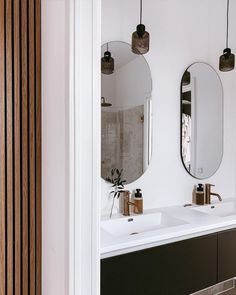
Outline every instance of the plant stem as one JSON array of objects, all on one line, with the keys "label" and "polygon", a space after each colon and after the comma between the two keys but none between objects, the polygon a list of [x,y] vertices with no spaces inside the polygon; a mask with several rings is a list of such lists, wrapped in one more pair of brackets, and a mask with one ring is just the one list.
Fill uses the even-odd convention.
[{"label": "plant stem", "polygon": [[115,198],[113,196],[113,200],[110,214],[110,219],[112,216],[112,215],[114,204]]}]

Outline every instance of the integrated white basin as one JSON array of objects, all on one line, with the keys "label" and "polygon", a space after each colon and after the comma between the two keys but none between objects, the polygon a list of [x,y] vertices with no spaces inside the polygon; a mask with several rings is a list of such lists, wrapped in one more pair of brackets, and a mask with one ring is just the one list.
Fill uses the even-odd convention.
[{"label": "integrated white basin", "polygon": [[176,218],[167,215],[167,214],[160,212],[145,214],[144,215],[124,217],[115,219],[106,220],[101,222],[101,228],[108,233],[113,236],[119,237],[126,236],[134,235],[146,232],[153,231],[160,229],[174,227],[180,225],[186,224],[186,222]]},{"label": "integrated white basin", "polygon": [[193,210],[208,214],[217,216],[222,217],[224,217],[236,214],[236,206],[235,202],[226,202],[224,203],[220,203],[208,205],[191,208],[191,210]]}]

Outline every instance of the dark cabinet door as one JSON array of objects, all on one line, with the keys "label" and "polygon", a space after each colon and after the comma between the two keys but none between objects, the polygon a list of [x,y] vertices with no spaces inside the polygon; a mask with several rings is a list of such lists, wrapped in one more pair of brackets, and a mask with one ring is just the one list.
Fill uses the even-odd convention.
[{"label": "dark cabinet door", "polygon": [[101,295],[129,295],[133,294],[138,295],[186,295],[217,283],[217,233],[199,238],[192,239],[135,252],[102,260],[101,265]]},{"label": "dark cabinet door", "polygon": [[218,234],[218,280],[221,281],[231,278],[236,276],[236,231],[235,229],[233,230],[225,231]]}]

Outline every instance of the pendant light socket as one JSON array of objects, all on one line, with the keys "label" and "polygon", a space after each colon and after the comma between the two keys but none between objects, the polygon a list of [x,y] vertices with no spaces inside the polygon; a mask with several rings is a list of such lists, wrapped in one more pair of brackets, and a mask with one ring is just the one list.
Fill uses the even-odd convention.
[{"label": "pendant light socket", "polygon": [[141,24],[140,24],[136,27],[136,31],[138,35],[140,38],[143,37],[144,33],[145,35],[145,29],[146,31],[145,25]]},{"label": "pendant light socket", "polygon": [[235,55],[231,53],[231,49],[229,48],[225,48],[223,52],[223,55],[220,56],[219,65],[219,70],[223,72],[227,72],[233,70],[235,66]]},{"label": "pendant light socket", "polygon": [[107,50],[107,51],[104,52],[104,57],[101,58],[101,72],[104,74],[108,75],[113,74],[114,70],[114,58],[111,57],[111,52]]}]

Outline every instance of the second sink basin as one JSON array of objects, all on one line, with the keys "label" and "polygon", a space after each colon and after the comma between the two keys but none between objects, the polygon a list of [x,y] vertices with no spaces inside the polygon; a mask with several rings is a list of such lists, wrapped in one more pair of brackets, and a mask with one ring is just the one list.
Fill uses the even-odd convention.
[{"label": "second sink basin", "polygon": [[197,207],[192,208],[192,210],[198,211],[204,213],[217,216],[224,217],[236,214],[236,207],[234,202],[224,202],[226,203],[221,203],[208,205]]},{"label": "second sink basin", "polygon": [[134,235],[150,231],[158,230],[159,229],[172,227],[180,225],[186,224],[186,222],[176,218],[169,216],[164,213],[160,212],[153,213],[136,216],[138,215],[133,216],[125,217],[114,219],[106,220],[101,222],[101,228],[105,231],[114,236],[118,237]]}]

